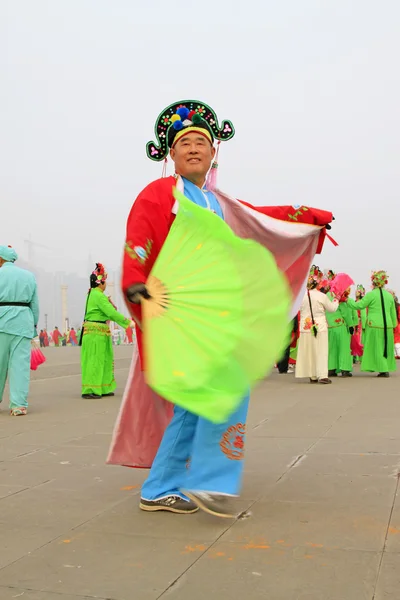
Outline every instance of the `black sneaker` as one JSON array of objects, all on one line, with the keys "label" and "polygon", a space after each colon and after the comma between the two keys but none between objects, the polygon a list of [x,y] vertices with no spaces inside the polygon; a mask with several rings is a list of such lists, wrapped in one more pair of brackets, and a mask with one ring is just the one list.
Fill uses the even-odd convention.
[{"label": "black sneaker", "polygon": [[141,510],[150,512],[161,511],[166,511],[181,514],[191,514],[196,512],[199,510],[197,506],[194,502],[185,500],[175,494],[158,500],[146,500],[141,498],[139,506]]},{"label": "black sneaker", "polygon": [[100,399],[102,397],[101,395],[91,394],[82,394],[82,398],[87,399]]},{"label": "black sneaker", "polygon": [[108,393],[102,394],[102,397],[108,397],[115,396],[115,393],[113,392]]},{"label": "black sneaker", "polygon": [[215,493],[197,492],[182,490],[184,494],[188,496],[200,509],[210,514],[218,517],[235,519],[242,513],[233,506],[232,497]]},{"label": "black sneaker", "polygon": [[329,370],[328,375],[330,377],[337,377],[337,373],[335,369],[331,369],[333,370]]},{"label": "black sneaker", "polygon": [[378,374],[377,377],[389,378],[390,376],[389,372],[382,372]]},{"label": "black sneaker", "polygon": [[353,376],[352,372],[348,371],[342,371],[342,377],[351,377]]}]

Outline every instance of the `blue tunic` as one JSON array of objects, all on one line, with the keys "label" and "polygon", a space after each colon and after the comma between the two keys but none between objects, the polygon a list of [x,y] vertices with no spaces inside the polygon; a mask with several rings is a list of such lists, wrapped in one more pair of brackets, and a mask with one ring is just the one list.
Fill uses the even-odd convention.
[{"label": "blue tunic", "polygon": [[224,216],[220,205],[215,195],[204,187],[201,189],[193,183],[186,179],[182,177],[184,184],[184,192],[185,196],[198,205],[202,207],[210,210],[216,214],[221,218],[224,219]]}]

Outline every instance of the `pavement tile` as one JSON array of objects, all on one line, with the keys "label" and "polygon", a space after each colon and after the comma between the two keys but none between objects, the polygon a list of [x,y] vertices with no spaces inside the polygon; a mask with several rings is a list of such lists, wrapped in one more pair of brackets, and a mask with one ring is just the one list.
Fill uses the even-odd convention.
[{"label": "pavement tile", "polygon": [[56,463],[34,463],[29,461],[19,460],[6,463],[0,463],[0,484],[27,488],[45,484],[51,489],[79,489],[88,485],[102,483],[107,486],[119,488],[125,486],[135,486],[139,488],[146,475],[147,471],[104,465],[82,467],[67,460]]},{"label": "pavement tile", "polygon": [[373,600],[398,600],[400,597],[400,553],[385,553],[383,559],[380,571],[375,594]]},{"label": "pavement tile", "polygon": [[303,454],[313,447],[319,440],[319,438],[299,438],[272,436],[270,437],[258,436],[258,429],[251,432],[246,440],[246,450],[251,447],[255,447],[258,439],[260,437],[265,456],[276,453],[278,454],[287,453],[291,455],[298,455]]},{"label": "pavement tile", "polygon": [[19,597],[29,600],[148,600],[190,600],[246,598],[253,600],[371,600],[387,533],[385,552],[376,600],[394,600],[399,587],[396,578],[399,567],[400,519],[396,501],[388,530],[388,523],[395,492],[400,461],[400,443],[398,401],[398,376],[383,382],[356,374],[352,380],[338,379],[329,388],[314,387],[275,373],[254,391],[250,407],[243,488],[238,507],[249,510],[253,516],[235,521],[218,519],[202,513],[192,515],[146,514],[138,509],[140,488],[149,471],[107,466],[105,462],[115,419],[118,412],[132,349],[122,346],[115,348],[118,388],[116,397],[97,401],[82,401],[79,388],[79,348],[50,349],[45,367],[33,375],[28,416],[22,419],[10,419],[4,403],[0,417],[0,599]]},{"label": "pavement tile", "polygon": [[101,466],[105,464],[106,458],[105,447],[68,446],[61,446],[53,445],[44,449],[17,457],[14,460],[18,462],[66,464],[66,463],[83,467],[88,466]]},{"label": "pavement tile", "polygon": [[160,539],[170,539],[211,543],[223,534],[231,525],[233,521],[211,517],[202,512],[189,515],[177,515],[165,512],[147,513],[139,509],[139,498],[135,497],[127,500],[108,510],[75,530],[76,534],[83,531],[87,534],[94,532],[132,536],[137,544],[138,536],[150,537]]},{"label": "pavement tile", "polygon": [[345,506],[356,505],[360,507],[369,506],[392,506],[397,482],[395,478],[375,476],[362,476],[358,475],[352,476],[310,474],[307,470],[302,470],[300,461],[297,467],[291,470],[276,486],[272,491],[270,496],[271,500],[298,502],[328,502],[334,499],[336,505]]},{"label": "pavement tile", "polygon": [[300,466],[303,473],[306,472],[318,474],[351,475],[370,475],[388,477],[396,477],[400,467],[400,455],[370,454],[361,453],[359,454],[338,454],[334,455],[330,454],[319,454],[311,452],[302,459]]},{"label": "pavement tile", "polygon": [[39,451],[44,449],[46,446],[43,444],[26,444],[16,439],[17,435],[13,437],[4,439],[0,444],[0,462],[12,460],[19,457],[28,456]]},{"label": "pavement tile", "polygon": [[22,485],[4,485],[0,484],[0,501],[2,498],[6,498],[10,496],[18,493],[28,488]]},{"label": "pavement tile", "polygon": [[67,443],[66,446],[87,447],[92,447],[97,448],[97,447],[109,449],[108,448],[111,442],[112,428],[110,424],[110,415],[106,415],[107,425],[107,431],[101,432],[97,431],[97,432],[74,439]]},{"label": "pavement tile", "polygon": [[389,506],[358,507],[357,505],[336,505],[334,496],[331,501],[326,503],[306,502],[271,502],[267,496],[259,500],[251,507],[252,518],[237,521],[223,536],[221,541],[226,541],[259,545],[267,545],[274,549],[302,546],[309,548],[379,551],[383,550],[388,523],[391,510]]},{"label": "pavement tile", "polygon": [[331,426],[331,424],[328,417],[322,420],[323,422],[319,422],[310,418],[303,418],[289,421],[286,416],[269,420],[262,425],[257,430],[257,436],[270,437],[288,437],[294,438],[298,437],[305,438],[318,438],[323,436],[327,433]]},{"label": "pavement tile", "polygon": [[[65,532],[67,538],[70,529],[70,525],[64,522],[55,520],[47,524],[46,520],[42,519],[39,526],[37,521],[33,518],[30,519],[24,518],[19,521],[18,516],[13,515],[11,521],[0,523],[1,539],[0,568],[1,569],[21,559],[56,539]],[[0,587],[2,583],[2,571],[0,570]],[[3,599],[0,593],[1,600]]]},{"label": "pavement tile", "polygon": [[[325,438],[348,438],[353,439],[356,430],[362,433],[362,437],[369,437],[369,436],[385,438],[393,438],[400,437],[398,424],[397,420],[390,417],[377,416],[360,419],[355,416],[350,419],[345,417],[335,422],[326,434]],[[384,407],[382,407],[382,411],[384,411]]]},{"label": "pavement tile", "polygon": [[[79,595],[63,594],[61,595],[57,593],[56,594],[39,591],[35,591],[19,588],[11,587],[13,588],[5,588],[0,585],[0,594],[1,600],[16,600],[14,599],[23,600],[93,600],[93,597]],[[108,600],[99,597],[95,600]]]},{"label": "pavement tile", "polygon": [[32,487],[37,486],[62,476],[62,469],[68,468],[68,465],[61,465],[57,464],[51,465],[47,465],[32,463],[21,461],[8,461],[0,463],[0,483],[3,485],[14,485],[26,487]]},{"label": "pavement tile", "polygon": [[4,498],[0,501],[0,529],[7,523],[17,524],[22,527],[30,527],[61,526],[63,530],[79,526],[104,511],[125,500],[128,494],[133,495],[137,490],[125,491],[116,487],[111,489],[106,486],[94,485],[88,485],[79,492],[75,490],[53,489],[43,485],[32,489],[28,489],[10,497]]},{"label": "pavement tile", "polygon": [[18,587],[57,593],[83,595],[120,600],[131,600],[135,598],[142,600],[156,600],[164,590],[168,587],[207,550],[208,545],[191,538],[189,530],[187,541],[155,538],[142,536],[134,537],[127,535],[83,531],[73,534],[67,539],[56,540],[17,562],[6,567],[0,572],[0,585]]},{"label": "pavement tile", "polygon": [[329,454],[358,454],[363,453],[400,455],[400,431],[398,437],[392,438],[384,436],[363,436],[357,428],[354,428],[352,438],[340,438],[326,437],[319,440],[312,447],[309,451],[310,453]]},{"label": "pavement tile", "polygon": [[[266,452],[264,448],[260,447],[261,448],[250,447],[246,442],[245,451],[245,469],[249,472],[259,472],[261,467],[262,472],[269,475],[275,474],[277,475],[276,479],[288,470],[292,464],[296,461],[301,454],[289,451],[280,453],[276,452]],[[258,440],[262,440],[264,438],[257,438]]]},{"label": "pavement tile", "polygon": [[388,552],[396,552],[400,553],[400,490],[398,490],[389,525],[385,550]]},{"label": "pavement tile", "polygon": [[246,598],[253,600],[358,600],[371,600],[381,554],[372,552],[328,550],[317,548],[294,547],[290,548],[267,548],[264,544],[253,546],[246,543],[241,544],[225,543],[221,542],[213,546],[177,583],[163,598],[177,600],[201,600],[206,597],[227,600],[233,598]]}]

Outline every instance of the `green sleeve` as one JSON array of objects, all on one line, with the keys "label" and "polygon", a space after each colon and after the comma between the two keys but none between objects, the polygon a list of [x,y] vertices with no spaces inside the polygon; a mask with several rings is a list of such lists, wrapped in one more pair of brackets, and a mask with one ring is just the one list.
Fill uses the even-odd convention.
[{"label": "green sleeve", "polygon": [[355,311],[346,303],[340,303],[339,308],[340,306],[340,312],[348,328],[356,325],[356,321],[354,317],[355,313]]},{"label": "green sleeve", "polygon": [[393,328],[395,328],[397,326],[398,322],[396,310],[396,306],[394,300],[391,303],[390,309],[391,313],[391,319],[393,324]]},{"label": "green sleeve", "polygon": [[350,298],[347,301],[348,306],[353,309],[357,310],[361,310],[369,306],[371,298],[370,299],[369,294],[366,294],[366,296],[357,302]]},{"label": "green sleeve", "polygon": [[362,309],[360,312],[361,316],[361,323],[362,329],[365,329],[367,320],[367,314],[366,309]]},{"label": "green sleeve", "polygon": [[105,315],[107,319],[116,323],[124,328],[128,327],[130,323],[130,320],[126,318],[122,314],[117,311],[106,297],[102,294],[98,294],[97,303],[98,301],[98,306]]}]

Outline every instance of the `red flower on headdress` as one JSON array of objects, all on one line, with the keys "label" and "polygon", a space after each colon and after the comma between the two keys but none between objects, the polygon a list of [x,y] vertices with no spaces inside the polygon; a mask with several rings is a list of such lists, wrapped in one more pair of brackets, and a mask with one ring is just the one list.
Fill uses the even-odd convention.
[{"label": "red flower on headdress", "polygon": [[92,274],[96,276],[97,280],[103,282],[107,279],[107,274],[105,270],[105,267],[100,263],[96,263],[96,267]]}]

